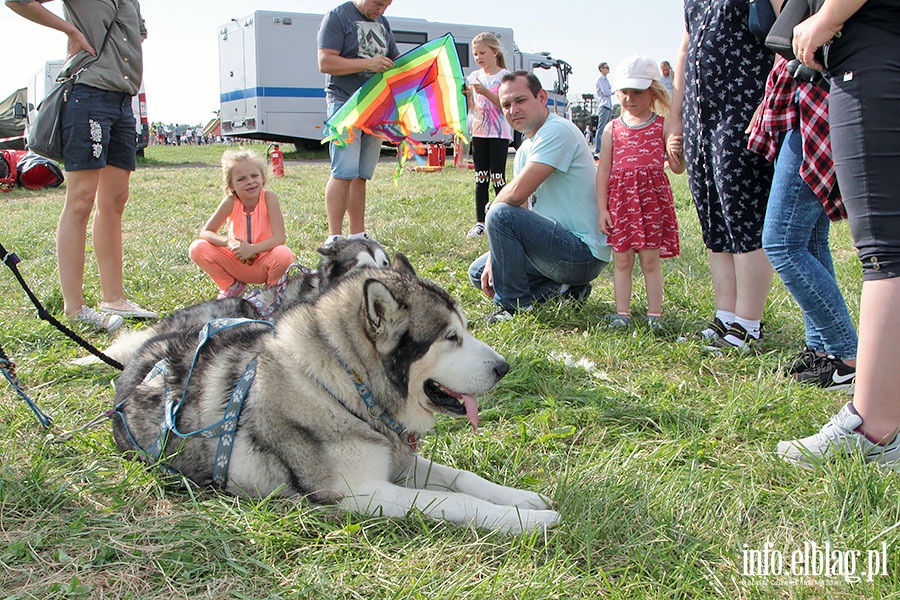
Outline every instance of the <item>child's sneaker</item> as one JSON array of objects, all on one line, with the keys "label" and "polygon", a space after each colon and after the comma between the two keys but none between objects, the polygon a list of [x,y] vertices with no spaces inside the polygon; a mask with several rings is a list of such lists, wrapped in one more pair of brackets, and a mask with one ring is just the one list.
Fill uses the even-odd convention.
[{"label": "child's sneaker", "polygon": [[832,355],[825,357],[816,357],[816,361],[806,370],[795,373],[793,377],[800,383],[816,385],[824,389],[833,390],[847,390],[855,384],[855,369]]},{"label": "child's sneaker", "polygon": [[220,290],[217,299],[223,299],[240,297],[248,285],[246,283],[235,280],[235,282],[228,288],[224,290]]},{"label": "child's sneaker", "polygon": [[728,328],[722,320],[715,316],[714,318],[705,328],[686,337],[684,335],[677,340],[680,342],[685,342],[691,340],[702,342],[711,342],[714,340],[723,338],[726,335]]},{"label": "child's sneaker", "polygon": [[104,330],[111,333],[117,330],[123,325],[124,321],[123,317],[119,315],[101,313],[89,307],[83,305],[74,319],[76,322],[85,324],[99,330]]},{"label": "child's sneaker", "polygon": [[646,322],[647,328],[654,333],[660,333],[664,331],[664,327],[662,319],[660,316],[646,316]]},{"label": "child's sneaker", "polygon": [[820,358],[812,348],[806,346],[789,359],[789,365],[781,369],[783,373],[791,376],[809,370]]},{"label": "child's sneaker", "polygon": [[849,402],[823,426],[819,432],[806,438],[778,442],[775,452],[784,459],[805,467],[819,466],[836,455],[847,455],[859,452],[867,463],[875,463],[896,471],[900,470],[900,435],[895,435],[891,441],[884,445],[875,444],[855,430],[863,423],[862,418],[851,409]]},{"label": "child's sneaker", "polygon": [[616,329],[621,330],[630,328],[632,321],[630,316],[615,314],[613,315],[605,315],[602,325],[609,329]]},{"label": "child's sneaker", "polygon": [[476,238],[484,236],[485,232],[485,225],[482,223],[477,223],[467,232],[467,238]]}]

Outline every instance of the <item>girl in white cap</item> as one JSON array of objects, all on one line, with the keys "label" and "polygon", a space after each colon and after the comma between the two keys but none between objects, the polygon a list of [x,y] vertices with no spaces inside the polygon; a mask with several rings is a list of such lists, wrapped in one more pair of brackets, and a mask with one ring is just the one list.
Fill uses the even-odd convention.
[{"label": "girl in white cap", "polygon": [[677,256],[680,252],[678,229],[671,186],[664,169],[666,160],[674,173],[682,173],[685,167],[678,140],[674,140],[668,150],[664,136],[664,114],[668,113],[670,97],[660,81],[661,73],[655,61],[636,54],[618,65],[612,82],[622,108],[622,115],[608,124],[603,131],[597,178],[599,225],[614,250],[614,279],[616,314],[607,317],[607,324],[612,327],[628,327],[631,323],[630,307],[633,268],[636,253],[644,276],[647,296],[647,325],[654,330],[660,330],[664,286],[659,259]]}]

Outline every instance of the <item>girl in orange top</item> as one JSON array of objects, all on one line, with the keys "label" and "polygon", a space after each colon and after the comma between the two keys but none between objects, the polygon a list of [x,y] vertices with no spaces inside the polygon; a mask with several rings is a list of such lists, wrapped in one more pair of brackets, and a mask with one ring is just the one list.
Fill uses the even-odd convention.
[{"label": "girl in orange top", "polygon": [[[222,164],[224,185],[227,195],[201,230],[199,239],[194,241],[189,248],[190,258],[214,280],[219,288],[219,299],[241,296],[248,283],[276,284],[287,271],[296,257],[285,244],[286,236],[283,216],[275,192],[265,190],[265,162],[251,150],[230,150],[223,153]],[[225,225],[224,235],[218,232]]]}]

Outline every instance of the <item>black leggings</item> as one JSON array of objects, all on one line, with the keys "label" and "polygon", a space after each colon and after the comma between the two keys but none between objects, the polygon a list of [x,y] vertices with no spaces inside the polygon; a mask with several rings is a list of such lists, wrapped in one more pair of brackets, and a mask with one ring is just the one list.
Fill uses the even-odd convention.
[{"label": "black leggings", "polygon": [[861,260],[865,280],[900,277],[900,147],[900,36],[873,26],[859,25],[847,32],[847,39],[835,43],[830,53],[828,68],[831,78],[829,116],[832,150],[839,186],[848,215],[851,232]]},{"label": "black leggings", "polygon": [[484,138],[474,137],[471,144],[475,172],[476,190],[476,221],[484,224],[486,209],[489,199],[489,188],[493,187],[496,196],[505,185],[505,174],[509,140],[501,138]]}]

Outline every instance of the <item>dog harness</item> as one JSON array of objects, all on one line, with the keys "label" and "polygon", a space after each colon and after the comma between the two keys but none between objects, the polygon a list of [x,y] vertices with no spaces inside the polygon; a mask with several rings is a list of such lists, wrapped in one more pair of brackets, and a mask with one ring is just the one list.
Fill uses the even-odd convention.
[{"label": "dog harness", "polygon": [[265,320],[271,322],[274,314],[280,306],[283,300],[283,294],[289,283],[289,276],[295,268],[304,274],[314,274],[315,271],[299,263],[294,262],[288,269],[275,286],[275,294],[271,303],[265,304],[259,297],[261,293],[265,288],[256,288],[243,298],[252,304]]},{"label": "dog harness", "polygon": [[263,324],[275,329],[270,322],[262,320],[224,318],[209,321],[200,331],[199,340],[183,390],[180,396],[166,384],[168,361],[164,358],[157,362],[141,382],[148,385],[161,376],[165,401],[163,418],[159,426],[159,434],[155,442],[146,450],[139,446],[130,431],[120,408],[127,398],[114,409],[121,419],[133,446],[168,472],[174,472],[161,463],[162,454],[170,433],[182,438],[197,436],[207,439],[218,438],[218,445],[213,463],[212,480],[215,486],[224,489],[227,482],[227,475],[238,421],[243,407],[243,403],[255,378],[257,361],[256,355],[252,358],[232,391],[221,421],[204,428],[188,432],[179,431],[176,424],[178,414],[186,399],[188,385],[202,348],[213,335],[230,328],[252,323]]}]

